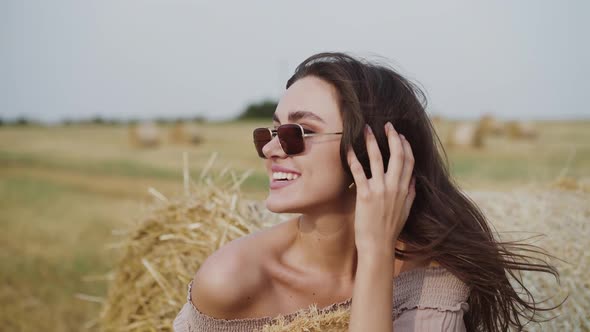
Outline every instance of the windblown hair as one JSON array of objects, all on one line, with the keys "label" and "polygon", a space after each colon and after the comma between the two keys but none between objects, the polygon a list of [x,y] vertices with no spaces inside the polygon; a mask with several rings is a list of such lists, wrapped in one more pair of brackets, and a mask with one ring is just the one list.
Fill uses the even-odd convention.
[{"label": "windblown hair", "polygon": [[[352,179],[346,156],[347,148],[352,146],[368,177],[372,176],[363,133],[364,124],[369,124],[376,136],[386,170],[390,154],[384,126],[387,121],[391,122],[398,133],[403,134],[411,145],[415,159],[416,196],[408,219],[399,239],[413,250],[396,250],[396,256],[404,260],[414,258],[432,259],[453,273],[471,288],[468,304],[470,308],[463,318],[468,331],[506,331],[510,329],[522,330],[527,323],[542,321],[537,315],[537,311],[548,311],[557,307],[542,308],[522,282],[521,271],[537,271],[551,274],[559,281],[559,272],[542,257],[551,257],[538,247],[516,241],[502,242],[495,237],[482,211],[462,192],[449,174],[447,156],[426,112],[426,98],[420,89],[388,66],[359,59],[340,53],[321,53],[312,56],[299,65],[294,74],[287,82],[287,88],[302,77],[313,76],[332,84],[338,92],[341,113],[344,125],[340,151],[342,165]],[[519,286],[516,290],[511,281]]]}]

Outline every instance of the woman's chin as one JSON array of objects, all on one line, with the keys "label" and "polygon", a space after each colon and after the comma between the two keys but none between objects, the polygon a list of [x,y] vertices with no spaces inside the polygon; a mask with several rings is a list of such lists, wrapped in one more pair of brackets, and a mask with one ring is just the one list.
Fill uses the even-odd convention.
[{"label": "woman's chin", "polygon": [[296,208],[292,203],[293,202],[280,201],[271,196],[270,194],[265,201],[265,205],[268,210],[274,213],[297,213]]}]

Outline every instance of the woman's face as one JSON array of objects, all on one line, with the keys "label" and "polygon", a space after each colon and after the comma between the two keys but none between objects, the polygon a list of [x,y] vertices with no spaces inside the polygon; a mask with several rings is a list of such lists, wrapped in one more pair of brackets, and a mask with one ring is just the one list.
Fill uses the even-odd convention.
[{"label": "woman's face", "polygon": [[[267,158],[265,164],[270,181],[269,195],[266,200],[266,206],[272,212],[309,213],[320,208],[324,211],[328,209],[339,209],[341,205],[346,204],[344,199],[350,182],[341,164],[339,148],[342,135],[321,135],[305,138],[305,150],[300,154],[289,156],[283,151],[276,136],[264,146],[263,152]],[[275,127],[288,123],[299,123],[303,128],[316,133],[331,133],[342,132],[343,127],[336,90],[332,85],[314,76],[309,76],[300,79],[288,88],[279,103],[273,121]],[[280,173],[292,173],[286,178],[292,180],[277,180],[286,176]]]}]

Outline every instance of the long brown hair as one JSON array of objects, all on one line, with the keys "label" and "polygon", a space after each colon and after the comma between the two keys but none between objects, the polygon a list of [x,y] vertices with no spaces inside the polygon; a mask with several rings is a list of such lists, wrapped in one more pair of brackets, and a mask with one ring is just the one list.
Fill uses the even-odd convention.
[{"label": "long brown hair", "polygon": [[[543,259],[547,254],[541,249],[533,245],[516,242],[502,242],[496,239],[484,215],[472,200],[462,192],[449,174],[446,153],[426,113],[426,98],[419,88],[386,65],[373,63],[341,53],[320,53],[310,57],[298,66],[294,74],[287,82],[287,88],[299,79],[308,76],[315,76],[333,85],[338,92],[344,127],[340,150],[342,164],[352,178],[346,158],[347,147],[352,146],[369,177],[371,172],[363,134],[364,123],[370,125],[377,139],[386,169],[390,153],[384,129],[385,122],[391,121],[397,131],[405,136],[411,145],[415,159],[416,197],[408,219],[399,239],[415,249],[405,251],[396,249],[396,257],[403,259],[418,258],[435,260],[467,284],[471,290],[468,300],[470,308],[463,318],[468,331],[505,331],[511,328],[522,330],[527,323],[540,321],[536,312],[552,310],[556,307],[541,308],[529,290],[523,285],[520,271],[536,271],[550,273],[559,281],[558,271]],[[510,282],[518,283],[518,292]]]}]

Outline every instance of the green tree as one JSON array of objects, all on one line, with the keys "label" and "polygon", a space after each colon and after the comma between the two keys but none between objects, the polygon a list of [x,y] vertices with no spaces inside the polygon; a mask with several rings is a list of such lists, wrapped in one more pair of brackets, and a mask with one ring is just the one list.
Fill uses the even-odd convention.
[{"label": "green tree", "polygon": [[238,119],[242,120],[245,119],[271,119],[277,106],[277,101],[267,99],[260,102],[251,104],[247,106],[245,110],[239,115]]}]

